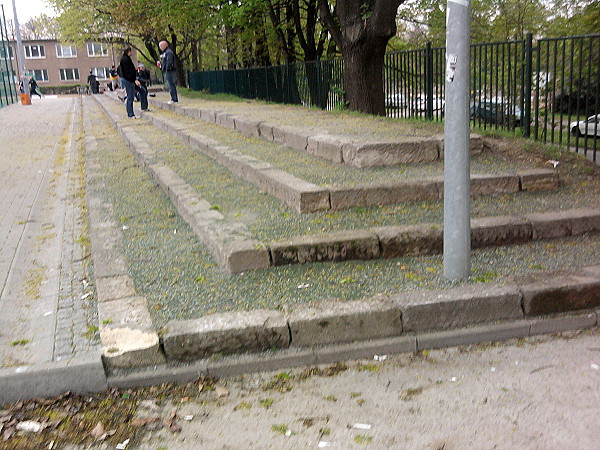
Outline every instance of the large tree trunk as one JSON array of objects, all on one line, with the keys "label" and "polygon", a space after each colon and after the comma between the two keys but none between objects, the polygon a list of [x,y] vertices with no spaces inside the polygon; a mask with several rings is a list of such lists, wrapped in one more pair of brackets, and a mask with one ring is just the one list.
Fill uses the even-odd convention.
[{"label": "large tree trunk", "polygon": [[320,17],[342,53],[344,61],[344,88],[349,109],[371,114],[385,115],[385,96],[383,86],[383,71],[385,50],[389,39],[396,34],[396,16],[398,7],[405,0],[336,0],[334,12],[331,11],[328,0],[318,0]]},{"label": "large tree trunk", "polygon": [[344,64],[344,88],[349,110],[365,112],[376,115],[385,115],[385,99],[383,79],[383,71],[386,43],[378,43],[365,40],[342,49]]}]

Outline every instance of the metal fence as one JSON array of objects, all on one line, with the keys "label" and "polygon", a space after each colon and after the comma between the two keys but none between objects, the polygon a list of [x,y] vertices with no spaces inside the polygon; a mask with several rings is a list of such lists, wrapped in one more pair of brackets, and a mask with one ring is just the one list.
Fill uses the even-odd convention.
[{"label": "metal fence", "polygon": [[[486,129],[507,130],[533,139],[565,146],[596,159],[600,129],[600,35],[592,35],[533,40],[530,34],[523,40],[477,44],[471,45],[471,87],[470,112],[473,125]],[[269,67],[193,72],[189,74],[190,88],[218,93],[228,93],[245,98],[255,98],[273,102],[296,104],[327,109],[334,109],[344,105],[343,76],[343,60],[334,59]],[[428,44],[425,49],[387,53],[384,64],[384,80],[387,115],[391,117],[444,120],[445,48],[434,48]]]},{"label": "metal fence", "polygon": [[10,51],[8,35],[3,5],[0,5],[0,79],[0,108],[16,102],[18,98],[10,58]]}]

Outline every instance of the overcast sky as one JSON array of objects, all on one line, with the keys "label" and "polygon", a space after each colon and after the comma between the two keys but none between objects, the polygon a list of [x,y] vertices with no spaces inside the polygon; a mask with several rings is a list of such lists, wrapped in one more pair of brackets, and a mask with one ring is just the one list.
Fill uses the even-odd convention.
[{"label": "overcast sky", "polygon": [[[55,14],[53,10],[42,0],[15,0],[17,15],[20,24],[25,23],[33,17],[37,16],[43,13],[50,16],[54,16]],[[13,20],[13,5],[12,0],[0,0],[0,1],[4,6],[4,11],[7,20]]]}]

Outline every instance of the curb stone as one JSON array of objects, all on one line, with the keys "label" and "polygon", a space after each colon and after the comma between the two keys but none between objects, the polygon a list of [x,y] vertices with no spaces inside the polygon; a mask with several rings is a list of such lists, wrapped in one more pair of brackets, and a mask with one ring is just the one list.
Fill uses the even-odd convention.
[{"label": "curb stone", "polygon": [[2,404],[35,397],[51,397],[60,395],[67,391],[83,392],[100,392],[108,388],[107,380],[102,363],[100,354],[90,354],[85,356],[32,366],[28,366],[6,369],[0,369],[0,405]]},{"label": "curb stone", "polygon": [[[108,370],[115,367],[133,367],[164,363],[164,357],[158,345],[158,335],[152,331],[153,327],[145,298],[135,296],[135,289],[133,281],[128,274],[123,251],[122,235],[114,219],[112,203],[104,202],[93,194],[90,187],[102,182],[95,174],[100,170],[89,151],[97,151],[97,143],[94,137],[88,135],[85,140],[86,162],[86,197],[88,202],[90,237],[92,248],[92,257],[98,302],[98,316],[103,353],[102,358]],[[92,129],[89,114],[84,108],[84,125],[86,129]]]}]

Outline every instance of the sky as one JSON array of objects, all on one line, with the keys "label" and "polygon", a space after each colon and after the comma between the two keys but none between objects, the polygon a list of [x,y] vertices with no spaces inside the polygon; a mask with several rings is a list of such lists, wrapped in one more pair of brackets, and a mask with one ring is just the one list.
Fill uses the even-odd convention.
[{"label": "sky", "polygon": [[[33,17],[37,16],[43,13],[50,16],[55,16],[54,11],[42,0],[15,0],[15,2],[19,24],[22,24],[28,21]],[[4,5],[4,11],[7,20],[13,20],[13,7],[12,0],[0,0],[0,3]]]}]

